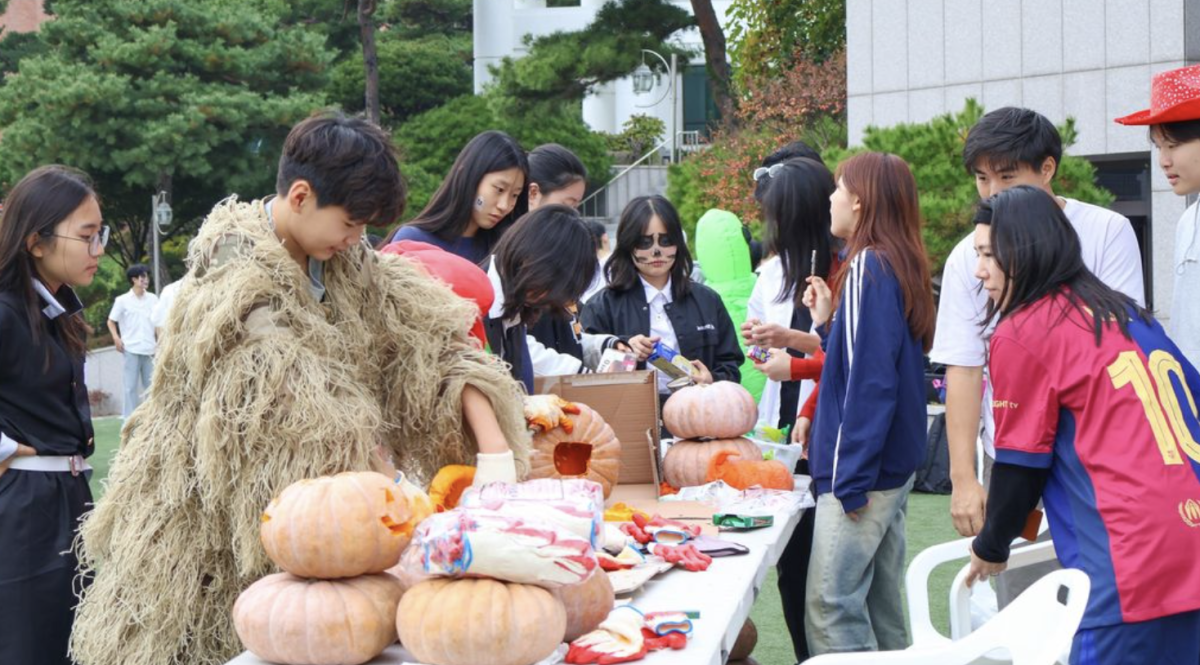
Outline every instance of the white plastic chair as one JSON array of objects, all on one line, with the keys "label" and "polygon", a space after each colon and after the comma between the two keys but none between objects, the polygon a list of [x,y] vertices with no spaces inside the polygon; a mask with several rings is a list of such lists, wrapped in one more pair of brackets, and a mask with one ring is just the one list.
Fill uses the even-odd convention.
[{"label": "white plastic chair", "polygon": [[1076,569],[1062,569],[1049,574],[1030,587],[994,618],[977,630],[956,641],[941,638],[940,643],[923,647],[918,645],[904,651],[828,654],[805,661],[809,665],[862,665],[878,663],[884,665],[964,665],[981,662],[1011,663],[1015,665],[1052,665],[1069,647],[1083,615],[1090,589],[1090,582],[1085,573]]},{"label": "white plastic chair", "polygon": [[[965,580],[969,565],[964,565],[953,581],[949,593],[950,633],[949,639],[933,626],[929,608],[928,581],[933,570],[941,564],[959,559],[969,559],[971,538],[964,538],[930,547],[916,555],[906,571],[906,591],[914,647],[920,648],[960,639],[971,632],[970,589],[966,587]],[[1008,570],[1029,566],[1056,558],[1052,540],[1012,548],[1008,564]]]}]

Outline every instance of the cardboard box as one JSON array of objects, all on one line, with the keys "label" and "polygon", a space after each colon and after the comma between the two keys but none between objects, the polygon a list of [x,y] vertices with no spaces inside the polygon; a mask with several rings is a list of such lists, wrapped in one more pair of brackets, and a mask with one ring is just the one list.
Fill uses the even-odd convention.
[{"label": "cardboard box", "polygon": [[661,475],[659,424],[660,416],[656,376],[653,371],[642,370],[633,372],[536,377],[534,385],[536,394],[555,394],[569,401],[582,403],[597,411],[612,428],[622,447],[619,485],[651,485],[656,495]]}]

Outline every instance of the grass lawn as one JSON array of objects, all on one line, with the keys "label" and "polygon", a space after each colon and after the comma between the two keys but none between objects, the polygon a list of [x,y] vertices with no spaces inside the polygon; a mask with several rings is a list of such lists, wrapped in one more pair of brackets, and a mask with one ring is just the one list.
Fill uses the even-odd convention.
[{"label": "grass lawn", "polygon": [[[753,655],[762,665],[791,665],[795,659],[782,614],[775,574],[773,569],[769,574],[752,611],[752,617],[758,627],[759,641]],[[908,559],[929,546],[958,538],[949,519],[949,497],[914,493],[910,496],[907,520],[908,545],[907,550]],[[121,421],[118,417],[94,419],[96,453],[89,460],[95,470],[92,485],[94,495],[98,500],[104,491],[103,480],[106,476],[112,457],[118,446]],[[935,571],[931,581],[931,613],[935,623],[948,635],[948,604],[947,591],[961,563],[943,565]]]}]

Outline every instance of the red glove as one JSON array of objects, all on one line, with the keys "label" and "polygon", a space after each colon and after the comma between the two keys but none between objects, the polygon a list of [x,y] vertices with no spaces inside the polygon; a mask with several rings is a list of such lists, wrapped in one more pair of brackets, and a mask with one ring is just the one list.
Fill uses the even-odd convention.
[{"label": "red glove", "polygon": [[701,532],[700,526],[695,524],[688,524],[678,521],[664,518],[657,514],[648,520],[646,525],[638,525],[645,529],[647,525],[652,526],[670,526],[687,532],[694,538],[700,536]]},{"label": "red glove", "polygon": [[622,523],[620,527],[621,531],[637,542],[643,545],[648,543],[652,540],[652,536],[644,530],[646,523],[646,519],[639,514],[635,513],[633,517],[634,521],[631,523]]},{"label": "red glove", "polygon": [[658,544],[653,549],[653,553],[669,563],[681,565],[688,571],[695,572],[707,570],[713,558],[699,551],[692,544],[676,545],[664,545]]},{"label": "red glove", "polygon": [[679,632],[670,632],[660,637],[648,628],[643,628],[642,630],[645,641],[645,645],[649,651],[656,651],[668,648],[675,650],[681,650],[685,648],[687,644],[687,636]]}]

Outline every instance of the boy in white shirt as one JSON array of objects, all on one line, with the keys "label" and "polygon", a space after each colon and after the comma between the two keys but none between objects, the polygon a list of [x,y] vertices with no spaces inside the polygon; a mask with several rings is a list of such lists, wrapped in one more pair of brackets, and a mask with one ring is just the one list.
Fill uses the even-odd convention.
[{"label": "boy in white shirt", "polygon": [[[1156,74],[1152,79],[1151,108],[1120,118],[1115,121],[1125,125],[1149,125],[1151,139],[1159,152],[1158,161],[1173,191],[1180,196],[1194,196],[1200,192],[1200,64]],[[1174,290],[1169,316],[1170,336],[1193,366],[1200,362],[1200,268],[1200,203],[1192,202],[1177,222],[1174,261]]]},{"label": "boy in white shirt", "polygon": [[107,323],[117,350],[124,354],[124,374],[123,378],[124,396],[121,416],[126,419],[142,401],[145,391],[150,386],[156,342],[155,328],[152,315],[158,300],[156,295],[147,291],[149,283],[149,269],[144,264],[135,264],[125,272],[132,288],[126,293],[116,298]]},{"label": "boy in white shirt", "polygon": [[[965,169],[974,178],[981,200],[1017,185],[1032,185],[1054,196],[1079,235],[1085,264],[1106,284],[1144,304],[1141,253],[1129,220],[1111,210],[1055,195],[1051,185],[1062,157],[1062,139],[1049,119],[1029,109],[1006,107],[988,113],[969,131],[963,155]],[[944,268],[934,344],[930,354],[931,361],[947,365],[946,429],[949,443],[952,484],[951,514],[956,530],[965,537],[978,534],[985,517],[986,490],[976,477],[976,438],[982,436],[985,452],[985,480],[995,453],[992,444],[991,397],[984,370],[990,329],[981,327],[988,298],[975,274],[974,230],[952,249]],[[1006,589],[1003,582],[998,590],[1002,607],[1011,591],[1019,593],[1020,588]]]}]

